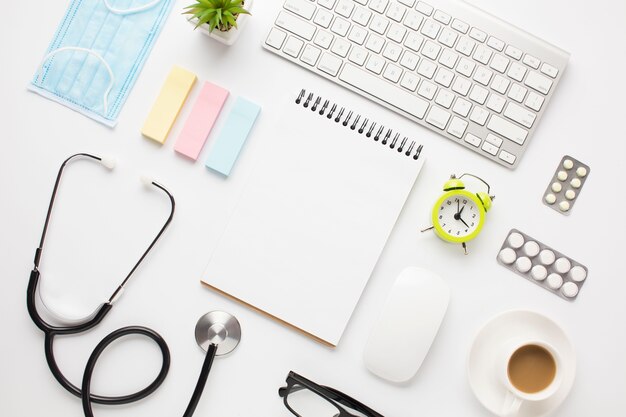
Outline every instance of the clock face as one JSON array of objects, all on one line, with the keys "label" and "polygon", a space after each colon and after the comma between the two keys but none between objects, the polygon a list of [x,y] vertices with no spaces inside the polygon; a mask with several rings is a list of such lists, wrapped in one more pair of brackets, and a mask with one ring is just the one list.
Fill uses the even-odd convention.
[{"label": "clock face", "polygon": [[475,199],[463,194],[452,194],[441,200],[436,209],[435,220],[443,233],[448,234],[451,238],[462,240],[476,232],[480,225],[482,216]]}]

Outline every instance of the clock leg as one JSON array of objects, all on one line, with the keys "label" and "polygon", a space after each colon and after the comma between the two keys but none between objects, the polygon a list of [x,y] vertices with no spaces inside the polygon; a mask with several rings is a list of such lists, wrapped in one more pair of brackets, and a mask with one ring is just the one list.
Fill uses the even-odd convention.
[{"label": "clock leg", "polygon": [[430,230],[434,229],[434,226],[431,226],[427,228],[421,230],[422,233]]},{"label": "clock leg", "polygon": [[464,250],[464,254],[467,255],[468,253],[467,246],[465,242],[464,243],[463,241],[462,246]]}]

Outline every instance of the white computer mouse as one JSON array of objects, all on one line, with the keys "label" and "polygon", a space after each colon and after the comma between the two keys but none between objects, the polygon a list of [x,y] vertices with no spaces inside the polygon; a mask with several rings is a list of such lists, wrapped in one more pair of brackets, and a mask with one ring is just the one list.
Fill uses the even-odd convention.
[{"label": "white computer mouse", "polygon": [[388,296],[385,306],[371,332],[364,353],[365,366],[377,376],[393,382],[405,382],[412,378],[419,369],[429,350],[447,310],[450,296],[450,288],[438,275],[426,269],[415,267],[408,267],[400,273]]}]

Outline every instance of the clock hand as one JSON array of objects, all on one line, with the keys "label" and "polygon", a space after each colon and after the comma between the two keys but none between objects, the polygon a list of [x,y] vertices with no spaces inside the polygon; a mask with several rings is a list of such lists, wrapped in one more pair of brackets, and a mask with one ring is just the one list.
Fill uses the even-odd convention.
[{"label": "clock hand", "polygon": [[466,227],[469,228],[469,226],[460,216],[459,218]]},{"label": "clock hand", "polygon": [[463,208],[461,208],[459,212],[458,211],[459,217],[460,217],[465,207],[465,206],[464,204]]},{"label": "clock hand", "polygon": [[457,214],[460,215],[462,210],[460,210],[460,203],[461,202],[457,201]]}]

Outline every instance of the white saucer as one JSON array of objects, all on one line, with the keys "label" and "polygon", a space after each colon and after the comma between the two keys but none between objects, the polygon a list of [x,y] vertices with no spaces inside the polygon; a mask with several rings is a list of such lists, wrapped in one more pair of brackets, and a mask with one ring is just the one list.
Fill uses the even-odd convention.
[{"label": "white saucer", "polygon": [[552,345],[562,355],[563,365],[563,381],[561,387],[554,396],[546,400],[532,403],[528,402],[523,403],[516,417],[542,417],[554,411],[568,395],[575,379],[576,363],[575,353],[570,341],[562,329],[554,322],[541,314],[529,311],[516,310],[502,313],[486,323],[476,335],[468,356],[468,372],[469,382],[475,395],[485,408],[497,416],[502,416],[501,411],[505,400],[506,390],[504,386],[498,379],[495,367],[495,360],[503,343],[512,338],[534,338],[544,340]]}]

